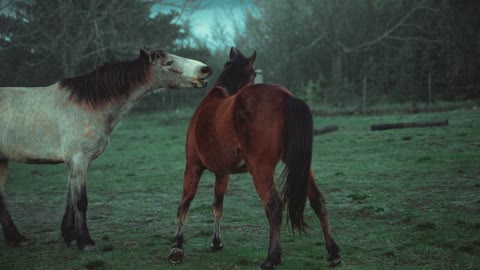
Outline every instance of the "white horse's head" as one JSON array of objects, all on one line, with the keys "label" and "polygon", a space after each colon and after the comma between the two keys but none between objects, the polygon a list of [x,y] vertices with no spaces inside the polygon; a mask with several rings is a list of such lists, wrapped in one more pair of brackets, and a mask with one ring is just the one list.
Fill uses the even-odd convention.
[{"label": "white horse's head", "polygon": [[205,64],[198,61],[178,56],[161,51],[151,51],[147,49],[140,49],[140,57],[146,62],[151,64],[153,69],[153,74],[156,86],[160,88],[167,88],[171,89],[180,88],[187,88],[191,87],[198,88],[206,87],[207,83],[206,79],[212,74],[212,69]]}]

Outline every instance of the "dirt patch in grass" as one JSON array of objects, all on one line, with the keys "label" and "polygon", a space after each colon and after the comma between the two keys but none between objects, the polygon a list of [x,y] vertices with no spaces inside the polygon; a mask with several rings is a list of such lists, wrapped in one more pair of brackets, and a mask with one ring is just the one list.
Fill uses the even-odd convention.
[{"label": "dirt patch in grass", "polygon": [[352,201],[359,203],[361,203],[366,202],[369,197],[369,195],[365,194],[357,193],[353,193],[355,194],[350,194],[349,193],[348,198],[352,199]]},{"label": "dirt patch in grass", "polygon": [[85,266],[86,269],[92,270],[107,269],[108,265],[104,260],[96,259],[98,260],[93,260],[86,263]]},{"label": "dirt patch in grass", "polygon": [[416,223],[415,228],[416,230],[421,231],[434,230],[438,227],[437,226],[435,223],[431,222],[425,222],[417,224]]}]

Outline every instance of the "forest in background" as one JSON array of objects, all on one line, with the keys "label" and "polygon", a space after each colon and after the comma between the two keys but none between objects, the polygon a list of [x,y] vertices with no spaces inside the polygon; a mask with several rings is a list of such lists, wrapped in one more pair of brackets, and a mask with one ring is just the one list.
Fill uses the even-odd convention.
[{"label": "forest in background", "polygon": [[[246,12],[245,20],[236,27],[235,44],[227,44],[221,22],[212,25],[212,35],[220,44],[216,49],[208,48],[200,37],[192,35],[188,23],[181,22],[180,15],[202,9],[208,1],[92,0],[79,1],[67,0],[0,0],[0,86],[33,86],[50,84],[63,78],[84,73],[103,63],[133,58],[141,47],[163,48],[172,53],[200,60],[214,67],[216,75],[221,71],[231,46],[236,46],[246,54],[257,51],[256,68],[262,70],[265,82],[282,84],[314,106],[322,104],[339,107],[397,103],[426,103],[440,101],[461,101],[480,98],[480,2],[474,0],[254,0],[245,6]],[[166,91],[138,106],[158,108],[194,107],[206,91]],[[152,15],[152,5],[177,6],[182,12],[159,13]]]},{"label": "forest in background", "polygon": [[265,79],[289,86],[293,89],[302,88],[307,96],[312,95],[317,102],[346,103],[351,101],[356,102],[363,96],[364,82],[368,91],[367,96],[378,102],[429,102],[429,80],[432,100],[462,100],[480,97],[480,15],[480,2],[473,0],[402,0],[280,0],[278,1],[255,1],[259,14],[250,13],[246,21],[246,32],[237,38],[237,42],[249,48],[261,50],[256,64],[263,67]]}]

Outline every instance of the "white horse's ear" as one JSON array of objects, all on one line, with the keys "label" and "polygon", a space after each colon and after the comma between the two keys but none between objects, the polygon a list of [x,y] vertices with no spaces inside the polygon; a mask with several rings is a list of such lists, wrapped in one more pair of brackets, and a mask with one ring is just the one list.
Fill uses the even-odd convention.
[{"label": "white horse's ear", "polygon": [[159,61],[163,64],[166,62],[167,58],[167,53],[163,50],[155,50],[157,51],[150,52],[150,63],[154,64]]},{"label": "white horse's ear", "polygon": [[144,47],[145,48],[140,49],[140,58],[144,60],[144,61],[148,63],[152,63],[152,54],[150,50],[148,48]]},{"label": "white horse's ear", "polygon": [[256,57],[256,51],[254,51],[252,55],[248,58],[248,62],[251,67],[255,61]]}]

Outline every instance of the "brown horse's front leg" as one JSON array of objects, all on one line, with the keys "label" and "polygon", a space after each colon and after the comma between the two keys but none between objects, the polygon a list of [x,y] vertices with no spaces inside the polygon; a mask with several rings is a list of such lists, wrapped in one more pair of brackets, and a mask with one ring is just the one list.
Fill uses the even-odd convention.
[{"label": "brown horse's front leg", "polygon": [[318,217],[320,221],[322,228],[326,244],[327,253],[327,261],[329,262],[329,266],[333,267],[337,265],[341,262],[340,257],[340,249],[334,238],[329,222],[324,198],[322,194],[319,190],[317,185],[315,182],[312,171],[310,172],[308,189],[308,197],[310,201],[310,204],[315,213]]},{"label": "brown horse's front leg", "polygon": [[177,264],[182,262],[184,257],[184,250],[183,243],[184,245],[183,227],[184,221],[182,217],[181,219],[181,212],[183,213],[185,211],[182,205],[180,205],[177,210],[177,227],[176,232],[174,238],[174,244],[170,251],[170,252],[168,256],[168,261],[173,264]]},{"label": "brown horse's front leg", "polygon": [[188,215],[190,204],[194,197],[197,191],[200,178],[204,170],[203,166],[195,164],[193,165],[187,162],[184,175],[184,184],[183,188],[182,197],[179,205],[177,211],[177,227],[174,239],[174,244],[172,248],[168,257],[168,261],[173,264],[182,263],[184,255],[184,250],[183,246],[184,242],[183,229],[184,224]]},{"label": "brown horse's front leg", "polygon": [[[95,248],[95,243],[90,236],[88,228],[86,215],[88,204],[86,184],[86,174],[90,160],[83,160],[79,158],[74,161],[67,163],[69,168],[69,180],[71,196],[71,206],[67,206],[66,212],[73,209],[74,225],[77,247],[81,250],[89,250]],[[66,223],[70,222],[71,226],[71,213],[67,213],[67,219]],[[68,225],[65,226],[68,232]]]}]

